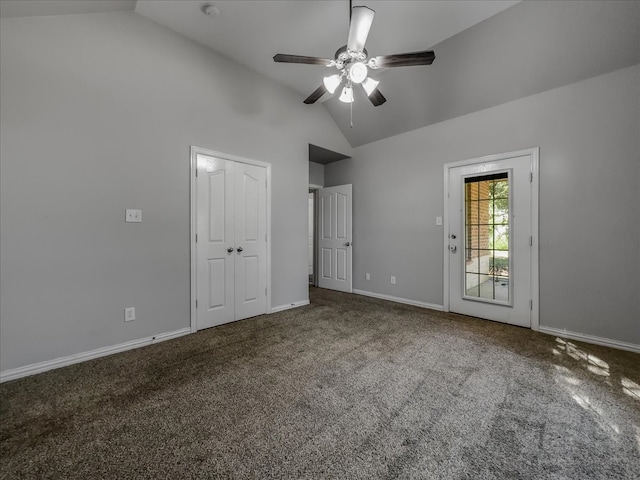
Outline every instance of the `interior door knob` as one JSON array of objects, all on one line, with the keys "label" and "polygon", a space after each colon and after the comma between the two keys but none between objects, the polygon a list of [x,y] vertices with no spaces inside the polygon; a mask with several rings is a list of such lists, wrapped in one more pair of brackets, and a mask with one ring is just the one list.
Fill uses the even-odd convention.
[{"label": "interior door knob", "polygon": [[345,245],[346,246],[348,247],[352,244],[350,242],[346,242]]},{"label": "interior door knob", "polygon": [[232,247],[228,247],[227,250],[228,253],[232,253],[234,250],[234,248]]},{"label": "interior door knob", "polygon": [[237,248],[237,252],[239,253],[243,251],[243,246],[242,248],[241,246]]}]

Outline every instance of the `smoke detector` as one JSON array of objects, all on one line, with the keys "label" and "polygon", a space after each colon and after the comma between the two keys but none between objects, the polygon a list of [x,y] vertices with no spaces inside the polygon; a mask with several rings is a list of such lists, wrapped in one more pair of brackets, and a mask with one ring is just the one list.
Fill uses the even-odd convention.
[{"label": "smoke detector", "polygon": [[219,9],[213,4],[207,3],[208,4],[204,4],[201,8],[201,11],[206,15],[212,17],[216,17],[220,16],[221,13]]}]

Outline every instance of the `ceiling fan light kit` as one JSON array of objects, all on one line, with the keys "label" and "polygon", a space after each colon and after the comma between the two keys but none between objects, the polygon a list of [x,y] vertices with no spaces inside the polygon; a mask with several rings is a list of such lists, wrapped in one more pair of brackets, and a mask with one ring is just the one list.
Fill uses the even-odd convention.
[{"label": "ceiling fan light kit", "polygon": [[342,93],[339,98],[340,101],[344,103],[353,103],[354,100],[352,87],[347,85],[343,89]]},{"label": "ceiling fan light kit", "polygon": [[379,106],[385,103],[386,99],[378,89],[379,81],[368,76],[369,69],[388,68],[408,66],[431,65],[436,57],[432,50],[380,56],[369,58],[365,45],[375,15],[375,11],[365,6],[350,7],[350,23],[347,44],[336,51],[333,59],[284,54],[277,54],[273,57],[275,62],[319,65],[337,69],[339,73],[324,77],[323,82],[311,95],[304,100],[304,104],[313,104],[326,93],[333,94],[344,81],[345,85],[339,98],[342,102],[351,104],[354,100],[353,93],[353,85],[360,84],[374,106]]},{"label": "ceiling fan light kit", "polygon": [[324,78],[323,81],[325,87],[330,94],[334,94],[337,87],[341,84],[342,80],[342,79],[341,75],[336,74]]},{"label": "ceiling fan light kit", "polygon": [[379,85],[379,81],[375,80],[370,77],[367,77],[362,83],[362,85],[364,89],[367,94],[367,96],[371,96],[371,95],[377,87]]},{"label": "ceiling fan light kit", "polygon": [[367,68],[365,64],[361,62],[355,62],[350,64],[348,77],[352,83],[360,84],[367,78],[368,72]]}]

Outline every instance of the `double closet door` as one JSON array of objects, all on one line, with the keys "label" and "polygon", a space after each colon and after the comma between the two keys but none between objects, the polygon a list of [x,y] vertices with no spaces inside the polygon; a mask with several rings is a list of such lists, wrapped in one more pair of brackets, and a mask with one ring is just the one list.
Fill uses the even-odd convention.
[{"label": "double closet door", "polygon": [[266,168],[199,154],[197,160],[197,328],[202,329],[266,313],[267,301],[266,283],[267,251],[266,203]]}]

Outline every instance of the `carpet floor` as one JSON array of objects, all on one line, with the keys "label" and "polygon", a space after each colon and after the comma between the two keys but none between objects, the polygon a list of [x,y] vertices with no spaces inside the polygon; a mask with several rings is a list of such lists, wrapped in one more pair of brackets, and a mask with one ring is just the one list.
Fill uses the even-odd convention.
[{"label": "carpet floor", "polygon": [[556,338],[521,328],[359,296],[311,288],[311,305],[201,331],[192,335],[1,384],[0,475],[2,479],[200,479],[228,478],[347,479],[640,479],[640,355]]}]

